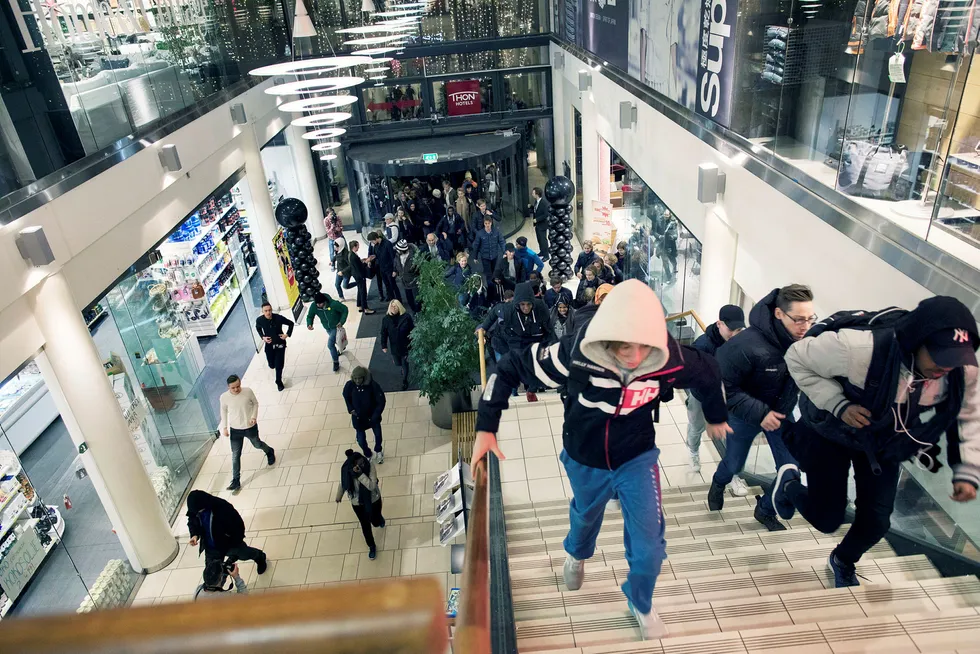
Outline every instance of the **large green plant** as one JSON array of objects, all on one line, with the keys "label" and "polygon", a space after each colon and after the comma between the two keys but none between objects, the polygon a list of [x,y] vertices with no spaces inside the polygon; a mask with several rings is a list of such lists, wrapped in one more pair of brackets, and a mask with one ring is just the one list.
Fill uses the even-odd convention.
[{"label": "large green plant", "polygon": [[[466,310],[459,305],[457,290],[445,281],[446,263],[419,253],[414,260],[419,272],[418,286],[422,309],[415,315],[415,326],[411,334],[409,358],[421,394],[433,405],[446,393],[468,392],[474,385],[474,372],[479,369],[479,354],[475,335],[476,323]],[[466,285],[479,284],[478,276],[474,275]]]}]

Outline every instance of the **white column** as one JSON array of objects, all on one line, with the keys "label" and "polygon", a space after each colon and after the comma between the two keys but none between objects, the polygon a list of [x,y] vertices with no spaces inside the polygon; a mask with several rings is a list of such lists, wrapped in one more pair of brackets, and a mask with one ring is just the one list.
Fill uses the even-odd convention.
[{"label": "white column", "polygon": [[[563,162],[568,161],[570,166],[573,166],[568,146],[570,129],[568,125],[568,119],[570,115],[570,106],[566,104],[564,91],[565,79],[565,70],[553,69],[552,78],[553,125],[555,158],[555,175],[563,174]],[[553,66],[556,53],[563,52],[559,46],[552,44],[549,52]]]},{"label": "white column", "polygon": [[[595,226],[592,220],[592,202],[600,200],[599,183],[599,136],[597,126],[597,110],[592,90],[581,93],[582,119],[582,170],[583,190],[584,236],[590,239],[595,230]],[[608,177],[608,168],[606,173]]]},{"label": "white column", "polygon": [[277,311],[286,311],[290,309],[286,288],[273,245],[273,238],[279,228],[275,218],[271,197],[268,192],[266,173],[263,166],[258,143],[254,133],[253,127],[250,123],[243,130],[242,139],[245,162],[245,173],[251,197],[245,199],[246,207],[253,236],[259,268],[262,274],[269,301]]},{"label": "white column", "polygon": [[310,146],[315,143],[302,138],[305,128],[290,125],[286,129],[286,139],[290,149],[296,171],[300,189],[300,198],[306,205],[308,213],[307,227],[311,233],[314,241],[326,238],[326,232],[323,223],[324,214],[320,200],[320,196],[312,158],[316,154],[311,151]]},{"label": "white column", "polygon": [[722,206],[716,204],[706,209],[704,237],[702,244],[702,250],[698,305],[696,309],[699,315],[706,324],[716,321],[719,309],[730,301],[732,280],[734,275],[738,235],[728,223]]},{"label": "white column", "polygon": [[176,557],[179,548],[161,508],[104,369],[101,358],[63,274],[59,272],[50,276],[28,293],[28,300],[45,343],[46,359],[39,362],[52,391],[56,404],[65,417],[73,443],[88,446],[82,457],[108,514],[134,569],[140,573],[161,570]]}]

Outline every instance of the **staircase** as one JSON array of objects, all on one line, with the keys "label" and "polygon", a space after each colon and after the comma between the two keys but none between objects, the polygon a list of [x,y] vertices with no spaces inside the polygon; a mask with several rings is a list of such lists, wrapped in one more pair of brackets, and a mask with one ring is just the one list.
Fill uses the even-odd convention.
[{"label": "staircase", "polygon": [[614,502],[607,510],[594,557],[586,562],[584,587],[568,592],[562,580],[563,540],[568,528],[568,500],[505,506],[508,552],[519,652],[549,651],[565,654],[709,654],[747,653],[792,654],[870,652],[980,652],[980,582],[973,576],[943,578],[924,555],[899,557],[884,540],[867,553],[857,567],[862,586],[836,590],[826,560],[843,532],[827,536],[813,529],[799,516],[788,522],[788,531],[770,533],[753,519],[754,497],[727,497],[723,511],[709,512],[705,501],[707,485],[663,488],[663,504],[667,519],[667,558],[656,586],[653,603],[670,631],[663,640],[641,641],[638,627],[619,588],[629,570],[624,558],[622,515]]}]

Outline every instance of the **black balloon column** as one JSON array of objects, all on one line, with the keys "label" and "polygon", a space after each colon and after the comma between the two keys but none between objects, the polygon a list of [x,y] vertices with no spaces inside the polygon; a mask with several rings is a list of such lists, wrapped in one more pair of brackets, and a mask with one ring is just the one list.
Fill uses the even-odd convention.
[{"label": "black balloon column", "polygon": [[293,270],[300,289],[302,300],[308,302],[312,301],[314,294],[320,291],[322,287],[319,277],[311,235],[305,224],[308,214],[305,204],[297,198],[286,198],[279,202],[275,212],[277,222],[285,229],[285,238]]},{"label": "black balloon column", "polygon": [[572,277],[573,270],[572,259],[572,208],[570,203],[575,194],[575,184],[565,176],[557,176],[548,181],[544,190],[545,196],[550,204],[549,235],[550,251],[551,258],[550,263],[552,271],[567,280]]}]

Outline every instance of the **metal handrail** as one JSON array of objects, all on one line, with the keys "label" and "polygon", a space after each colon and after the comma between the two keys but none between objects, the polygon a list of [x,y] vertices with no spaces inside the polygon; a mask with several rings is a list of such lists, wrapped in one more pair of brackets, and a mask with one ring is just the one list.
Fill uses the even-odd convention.
[{"label": "metal handrail", "polygon": [[[490,621],[490,557],[488,463],[486,455],[475,463],[471,471],[474,482],[474,491],[472,505],[467,522],[467,536],[462,576],[459,615],[453,641],[455,654],[489,654],[491,650]],[[477,331],[479,348],[481,384],[486,387],[485,334],[483,329]]]},{"label": "metal handrail", "polygon": [[707,329],[705,324],[695,310],[688,310],[681,313],[672,315],[667,317],[666,320],[668,322],[681,319],[690,316],[695,320],[704,333]]}]

